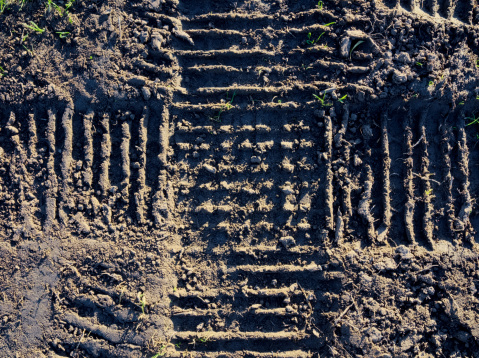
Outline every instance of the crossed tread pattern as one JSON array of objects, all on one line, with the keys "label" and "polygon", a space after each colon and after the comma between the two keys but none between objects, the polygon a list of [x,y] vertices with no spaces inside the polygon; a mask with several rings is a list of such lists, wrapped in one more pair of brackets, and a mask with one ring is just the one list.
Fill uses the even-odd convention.
[{"label": "crossed tread pattern", "polygon": [[[300,3],[290,2],[291,18],[273,4],[260,15],[245,5],[243,12],[231,14],[229,4],[220,3],[216,12],[203,14],[200,2],[182,1],[180,23],[151,12],[147,16],[176,24],[174,51],[152,53],[151,59],[136,62],[148,81],[157,75],[179,85],[174,90],[163,88],[164,97],[155,104],[131,109],[78,111],[69,102],[55,108],[4,111],[0,120],[6,141],[2,142],[2,202],[0,209],[1,220],[22,223],[8,232],[16,242],[60,228],[85,236],[98,229],[116,232],[133,223],[139,227],[171,229],[173,218],[182,218],[184,232],[194,232],[183,237],[184,245],[200,242],[215,260],[226,263],[215,275],[239,283],[231,288],[220,279],[212,284],[178,264],[179,288],[171,294],[170,313],[174,332],[172,340],[196,343],[187,347],[204,356],[287,357],[311,357],[324,343],[328,315],[341,311],[337,303],[343,279],[339,264],[332,264],[325,248],[360,239],[374,246],[391,240],[394,244],[423,245],[431,247],[447,233],[461,245],[473,245],[478,222],[471,209],[479,190],[468,179],[478,171],[473,163],[479,152],[468,143],[463,113],[443,111],[447,119],[438,125],[428,119],[438,113],[433,104],[417,112],[402,103],[390,103],[388,112],[378,103],[368,109],[358,104],[320,108],[310,95],[330,85],[319,75],[325,71],[342,71],[361,78],[367,68],[349,67],[334,58],[336,42],[324,39],[329,47],[312,48],[301,46],[306,34],[326,32],[334,38],[329,28],[319,24],[335,20],[328,11],[304,10]],[[92,356],[114,352],[119,356],[133,356],[147,343],[147,335],[136,332],[140,312],[137,297],[119,297],[115,267],[92,268],[90,281],[74,270],[69,275],[82,293],[58,296],[58,303],[69,308],[57,318],[65,327],[63,347],[56,350],[82,349]],[[472,13],[460,9],[475,3],[424,2],[426,13],[471,24]],[[419,3],[383,2],[386,7],[420,9]],[[77,346],[81,332],[90,331],[92,336]],[[307,68],[300,68],[306,59],[314,59]],[[96,308],[105,310],[101,317],[93,315]]]}]

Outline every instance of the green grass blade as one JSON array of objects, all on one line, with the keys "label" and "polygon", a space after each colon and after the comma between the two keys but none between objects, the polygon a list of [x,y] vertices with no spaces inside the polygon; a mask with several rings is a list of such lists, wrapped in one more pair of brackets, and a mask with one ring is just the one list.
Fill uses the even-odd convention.
[{"label": "green grass blade", "polygon": [[359,41],[352,47],[350,51],[349,58],[351,59],[352,52],[361,44],[365,42],[362,40],[361,40]]}]

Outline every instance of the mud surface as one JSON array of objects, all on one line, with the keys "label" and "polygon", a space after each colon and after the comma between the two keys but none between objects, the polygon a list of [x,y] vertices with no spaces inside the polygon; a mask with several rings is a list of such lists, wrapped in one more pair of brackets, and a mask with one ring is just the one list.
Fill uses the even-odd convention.
[{"label": "mud surface", "polygon": [[[479,219],[476,200],[479,193],[478,68],[479,9],[475,1],[345,1],[241,0],[237,1],[139,0],[76,2],[62,13],[36,1],[7,9],[0,17],[0,357],[479,357],[478,235]],[[21,24],[33,21],[46,32],[35,32]],[[58,32],[70,32],[62,39]]]}]

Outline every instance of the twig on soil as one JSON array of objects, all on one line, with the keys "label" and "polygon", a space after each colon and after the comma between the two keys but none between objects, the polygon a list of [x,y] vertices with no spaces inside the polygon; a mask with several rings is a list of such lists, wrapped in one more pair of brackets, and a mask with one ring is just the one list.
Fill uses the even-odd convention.
[{"label": "twig on soil", "polygon": [[120,15],[118,18],[119,27],[120,41],[122,41],[122,35],[121,22]]},{"label": "twig on soil", "polygon": [[421,136],[415,144],[414,145],[413,144],[411,148],[413,148],[417,146],[421,141],[423,139],[424,135],[421,135]]},{"label": "twig on soil", "polygon": [[426,178],[416,173],[413,173],[413,176],[414,174],[417,178],[418,177],[423,180],[430,181],[431,181],[439,185],[440,185],[442,184],[438,181],[430,178]]},{"label": "twig on soil", "polygon": [[71,353],[73,354],[78,350],[79,346],[81,343],[85,335],[85,333],[86,329],[83,329],[82,336],[81,336],[79,341],[76,346],[73,352]]},{"label": "twig on soil", "polygon": [[373,12],[372,16],[374,20],[374,21],[371,26],[371,32],[368,34],[372,34],[370,33],[374,32],[374,26],[377,20],[376,16]]},{"label": "twig on soil", "polygon": [[296,36],[290,32],[290,28],[288,27],[287,26],[286,31],[287,33],[295,38],[296,38]]},{"label": "twig on soil", "polygon": [[336,326],[339,322],[342,317],[346,314],[353,305],[354,304],[351,304],[345,308],[342,313],[338,316],[334,322],[334,326]]},{"label": "twig on soil", "polygon": [[[342,344],[339,344],[339,343],[335,341],[334,343],[334,347],[343,352],[344,353],[346,353],[348,357],[353,358],[353,356],[351,356],[351,355]],[[329,346],[328,346],[332,352],[333,352],[331,347]]]},{"label": "twig on soil", "polygon": [[310,316],[313,309],[310,303],[306,294],[306,293],[302,287],[298,282],[297,284],[298,286],[302,292],[306,301],[307,301],[307,303],[310,309],[310,314],[309,314]]},{"label": "twig on soil", "polygon": [[423,272],[427,271],[434,267],[439,267],[439,265],[433,265],[429,266],[415,273],[415,274],[419,274]]}]

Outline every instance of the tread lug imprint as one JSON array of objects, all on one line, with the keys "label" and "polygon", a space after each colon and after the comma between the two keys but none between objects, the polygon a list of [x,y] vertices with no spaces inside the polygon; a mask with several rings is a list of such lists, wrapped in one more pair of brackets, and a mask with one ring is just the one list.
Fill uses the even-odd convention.
[{"label": "tread lug imprint", "polygon": [[[171,14],[163,15],[144,8],[148,26],[158,22],[172,29],[171,50],[156,43],[144,58],[135,60],[135,76],[124,79],[132,85],[158,83],[154,98],[136,102],[105,107],[96,103],[78,108],[71,102],[45,103],[1,110],[1,185],[10,189],[0,203],[1,219],[22,223],[11,230],[14,245],[26,240],[46,240],[55,231],[78,238],[87,249],[60,259],[52,243],[56,265],[61,266],[60,287],[47,289],[53,298],[52,319],[61,327],[51,344],[56,353],[91,357],[143,357],[155,351],[170,357],[318,357],[320,352],[332,352],[333,336],[346,334],[340,319],[357,303],[343,304],[352,286],[344,261],[337,256],[339,249],[349,248],[351,261],[364,252],[386,247],[400,248],[393,266],[409,259],[411,247],[434,251],[446,240],[457,247],[476,247],[479,217],[473,210],[479,190],[476,179],[479,148],[469,138],[465,111],[434,98],[420,108],[401,97],[327,103],[326,94],[370,95],[373,90],[360,82],[378,68],[369,65],[370,54],[354,54],[351,40],[377,54],[378,46],[360,30],[337,35],[327,22],[340,21],[327,10],[304,10],[306,1],[268,1],[264,11],[254,11],[254,1],[237,1],[243,10],[231,13],[229,2],[205,1],[218,9],[208,13],[202,1],[178,0]],[[472,27],[476,0],[377,0],[370,3],[387,17],[399,13]],[[323,33],[325,46],[304,46],[305,40]],[[351,75],[354,83],[342,84],[332,79]],[[368,22],[359,16],[353,21],[359,28]],[[278,13],[280,5],[290,7],[291,14]],[[429,281],[417,272],[418,285]],[[350,41],[346,57],[341,44]]]}]

